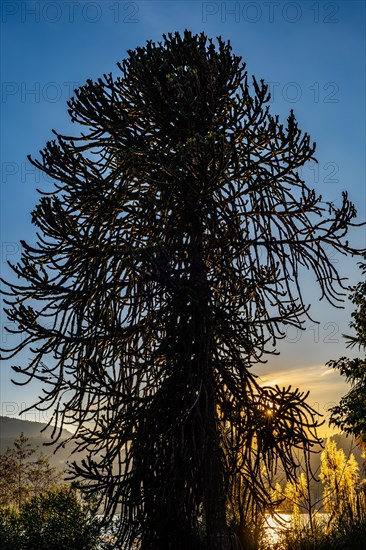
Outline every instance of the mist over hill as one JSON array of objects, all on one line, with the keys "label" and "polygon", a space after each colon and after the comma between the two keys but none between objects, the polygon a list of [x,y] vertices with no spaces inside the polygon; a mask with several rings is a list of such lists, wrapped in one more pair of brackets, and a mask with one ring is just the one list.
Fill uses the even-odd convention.
[{"label": "mist over hill", "polygon": [[[52,426],[47,428],[45,423],[31,421],[18,418],[4,416],[0,416],[0,441],[4,438],[17,438],[22,431],[27,437],[34,437],[46,440],[51,440]],[[73,434],[65,428],[62,433],[62,438],[66,439]]]},{"label": "mist over hill", "polygon": [[[60,469],[65,469],[67,460],[80,460],[86,456],[81,453],[76,453],[71,456],[73,450],[75,449],[75,445],[71,442],[66,443],[66,440],[73,434],[64,428],[57,444],[49,445],[53,442],[51,436],[53,429],[52,425],[49,427],[44,423],[37,422],[10,417],[0,416],[0,452],[4,452],[7,447],[12,447],[14,440],[18,438],[22,432],[29,439],[29,443],[39,451],[48,456],[52,465]],[[65,444],[55,451],[59,443]]]}]

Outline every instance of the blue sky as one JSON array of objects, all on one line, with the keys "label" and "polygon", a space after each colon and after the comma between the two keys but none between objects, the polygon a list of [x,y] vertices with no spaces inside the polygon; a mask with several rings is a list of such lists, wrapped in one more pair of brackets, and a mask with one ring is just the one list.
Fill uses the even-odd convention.
[{"label": "blue sky", "polygon": [[[124,59],[127,50],[143,44],[149,39],[158,41],[163,33],[190,30],[230,39],[234,52],[246,60],[248,72],[270,83],[273,94],[271,110],[285,121],[290,109],[294,109],[301,128],[308,132],[317,145],[318,168],[311,166],[304,170],[305,179],[328,199],[335,200],[346,189],[358,208],[360,221],[365,219],[365,2],[262,1],[222,2],[178,1],[41,1],[2,1],[1,8],[2,29],[1,48],[2,109],[1,150],[1,270],[4,277],[11,276],[5,260],[18,261],[20,253],[19,239],[34,240],[34,231],[30,221],[30,212],[38,200],[36,187],[46,190],[51,186],[42,176],[35,174],[26,159],[27,153],[35,157],[52,135],[52,127],[61,132],[73,132],[66,110],[66,102],[75,87],[84,83],[87,78],[95,79],[107,72],[118,72],[116,62]],[[345,310],[335,310],[319,300],[320,293],[311,279],[304,279],[303,284],[313,308],[313,317],[321,323],[317,326],[307,323],[307,333],[299,334],[290,331],[281,349],[281,355],[259,371],[264,381],[271,383],[292,383],[313,391],[310,400],[322,412],[328,403],[336,402],[347,389],[340,377],[324,366],[326,360],[345,354],[342,333],[347,332],[352,306],[347,304]],[[33,402],[39,389],[34,386],[20,388],[10,385],[10,369],[7,363],[0,371],[1,414],[13,414]],[[355,259],[334,256],[341,272],[355,282],[361,278]],[[352,244],[365,247],[365,229],[352,233]],[[1,342],[12,340],[4,331],[7,318],[1,313]],[[38,413],[28,419],[42,420]]]}]

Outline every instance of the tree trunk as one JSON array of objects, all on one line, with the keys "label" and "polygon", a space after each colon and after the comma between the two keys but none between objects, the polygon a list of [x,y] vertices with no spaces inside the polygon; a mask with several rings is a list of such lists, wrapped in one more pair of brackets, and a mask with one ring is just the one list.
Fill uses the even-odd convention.
[{"label": "tree trunk", "polygon": [[204,252],[202,231],[200,220],[195,227],[194,247],[191,277],[196,298],[195,318],[196,334],[196,354],[196,368],[200,375],[202,381],[201,414],[204,421],[205,454],[203,462],[203,501],[206,531],[207,550],[230,550],[230,537],[226,517],[226,501],[224,487],[224,470],[220,455],[220,440],[217,423],[216,395],[215,378],[213,362],[213,351],[214,341],[211,294],[207,276],[207,270],[204,258]]},{"label": "tree trunk", "polygon": [[204,504],[206,531],[207,550],[230,550],[230,537],[226,517],[226,500],[224,490],[223,466],[219,454],[219,436],[217,431],[217,427],[215,398],[213,389],[208,388],[208,399],[209,401],[207,409],[209,416],[207,425],[209,430],[207,460],[204,465],[205,470],[204,481]]}]

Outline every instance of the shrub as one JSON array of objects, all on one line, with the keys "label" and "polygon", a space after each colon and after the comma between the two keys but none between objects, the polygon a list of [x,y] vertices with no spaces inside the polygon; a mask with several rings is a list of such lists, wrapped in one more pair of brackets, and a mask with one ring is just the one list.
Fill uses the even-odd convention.
[{"label": "shrub", "polygon": [[97,550],[101,539],[101,525],[92,507],[82,502],[74,488],[70,486],[64,486],[57,489],[51,490],[34,498],[22,506],[19,512],[13,509],[3,507],[0,511],[0,547],[4,550]]}]

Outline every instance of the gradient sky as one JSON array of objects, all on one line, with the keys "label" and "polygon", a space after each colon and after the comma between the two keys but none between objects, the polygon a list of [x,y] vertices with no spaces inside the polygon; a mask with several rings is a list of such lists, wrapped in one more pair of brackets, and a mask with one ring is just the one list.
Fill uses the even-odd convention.
[{"label": "gradient sky", "polygon": [[[359,221],[366,220],[365,152],[365,1],[330,2],[306,0],[294,2],[278,1],[211,2],[189,1],[46,1],[2,1],[1,6],[2,33],[1,40],[2,119],[1,150],[1,273],[6,278],[12,277],[5,261],[16,262],[20,256],[19,239],[34,240],[34,230],[30,221],[30,213],[38,199],[36,188],[49,189],[51,185],[27,163],[26,154],[37,156],[38,152],[52,136],[52,127],[61,132],[73,132],[66,110],[66,102],[75,87],[108,72],[119,73],[115,63],[126,57],[126,50],[142,45],[149,39],[158,41],[163,33],[190,30],[231,41],[234,53],[243,57],[249,73],[269,83],[272,91],[271,112],[286,120],[290,109],[294,109],[299,125],[317,144],[318,167],[310,166],[304,170],[305,180],[327,199],[337,201],[343,189],[348,191],[359,212]],[[270,360],[257,371],[265,383],[296,386],[311,391],[309,402],[323,414],[348,388],[339,375],[325,366],[326,361],[347,354],[342,334],[347,332],[353,306],[347,302],[344,309],[335,309],[319,300],[321,294],[310,276],[301,280],[314,317],[319,323],[306,322],[307,331],[301,334],[290,328],[286,340],[280,345],[281,355]],[[1,414],[12,416],[33,403],[40,390],[36,385],[18,387],[11,384],[10,364],[27,361],[24,356],[3,365],[0,372]],[[352,284],[361,279],[356,259],[334,255],[332,259]],[[365,247],[366,233],[364,228],[351,233],[351,241],[354,246]],[[3,330],[8,321],[1,313],[1,341],[11,345],[12,337]],[[49,414],[36,412],[25,415],[30,420],[45,421]]]}]

